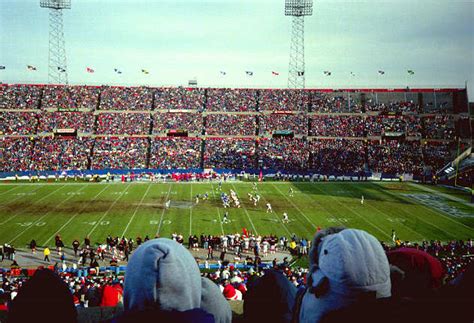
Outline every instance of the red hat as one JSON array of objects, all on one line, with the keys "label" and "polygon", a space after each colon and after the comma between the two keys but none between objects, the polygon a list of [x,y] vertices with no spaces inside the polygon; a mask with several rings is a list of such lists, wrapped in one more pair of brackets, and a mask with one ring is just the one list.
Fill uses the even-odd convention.
[{"label": "red hat", "polygon": [[445,274],[445,272],[439,260],[430,255],[424,251],[412,248],[401,248],[388,252],[387,254],[390,264],[397,266],[405,272],[405,274],[416,273],[424,273],[430,277],[430,288],[437,288],[441,286],[442,280]]},{"label": "red hat", "polygon": [[235,288],[230,284],[229,284],[225,286],[223,292],[224,297],[229,300],[233,300],[237,298],[237,294]]}]

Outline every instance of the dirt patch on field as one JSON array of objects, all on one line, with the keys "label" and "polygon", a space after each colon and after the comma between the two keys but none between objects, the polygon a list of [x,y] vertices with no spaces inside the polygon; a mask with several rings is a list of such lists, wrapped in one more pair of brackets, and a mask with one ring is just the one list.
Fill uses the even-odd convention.
[{"label": "dirt patch on field", "polygon": [[[94,201],[88,200],[82,201],[74,201],[58,204],[62,202],[47,204],[40,204],[36,205],[26,201],[15,202],[4,206],[4,212],[12,214],[17,214],[15,213],[34,215],[43,215],[47,213],[81,214],[104,213],[108,211],[114,202],[109,200],[96,200]],[[117,211],[128,210],[133,210],[138,206],[142,209],[147,209],[151,212],[164,208],[165,201],[165,197],[161,197],[159,198],[155,198],[141,204],[136,201],[124,202],[126,201],[120,201],[114,204],[111,210]],[[188,209],[193,207],[193,203],[189,201],[175,200],[171,199],[170,208]]]},{"label": "dirt patch on field", "polygon": [[402,184],[388,184],[384,185],[384,188],[388,190],[406,191],[408,190],[406,186]]},{"label": "dirt patch on field", "polygon": [[[79,201],[69,202],[62,204],[47,204],[33,205],[27,202],[19,202],[10,204],[5,206],[4,209],[8,213],[36,214],[43,215],[46,213],[58,213],[73,214],[77,213],[81,214],[100,213],[106,212],[110,207],[113,202],[111,201],[104,201],[98,200],[96,201]],[[111,208],[116,210],[131,209],[134,207],[133,203],[128,203],[118,202]]]}]

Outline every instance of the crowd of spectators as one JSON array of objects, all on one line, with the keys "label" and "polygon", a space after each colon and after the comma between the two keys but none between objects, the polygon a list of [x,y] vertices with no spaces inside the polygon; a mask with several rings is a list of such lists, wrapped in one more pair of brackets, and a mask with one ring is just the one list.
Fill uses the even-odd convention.
[{"label": "crowd of spectators", "polygon": [[425,165],[431,167],[435,170],[441,169],[443,167],[449,162],[453,160],[454,156],[453,152],[455,148],[453,143],[449,143],[433,141],[429,141],[424,144],[422,148],[423,152],[424,162]]},{"label": "crowd of spectators", "polygon": [[308,92],[296,90],[289,89],[285,89],[273,90],[268,89],[266,90],[261,90],[259,98],[259,111],[308,111],[308,105],[310,100]]},{"label": "crowd of spectators", "polygon": [[404,115],[403,118],[405,119],[406,123],[406,132],[407,136],[411,136],[421,138],[422,134],[422,127],[420,119],[420,117],[416,115]]},{"label": "crowd of spectators", "polygon": [[203,126],[203,119],[201,114],[187,112],[183,113],[175,112],[166,112],[162,113],[157,113],[153,115],[154,122],[153,125],[153,134],[161,134],[167,131],[172,130],[186,130],[188,133],[201,134]]},{"label": "crowd of spectators", "polygon": [[349,105],[349,97],[347,93],[330,93],[311,91],[310,94],[309,112],[328,113],[358,113],[362,112],[362,107],[358,101],[352,99]]},{"label": "crowd of spectators", "polygon": [[259,119],[259,135],[271,135],[277,131],[290,131],[297,135],[307,135],[308,131],[308,119],[306,114],[289,114],[271,113],[273,114],[262,115]]},{"label": "crowd of spectators", "polygon": [[4,137],[0,139],[0,172],[25,171],[29,170],[30,165],[31,155],[33,145],[33,141],[29,138],[21,137],[23,138],[12,138]]},{"label": "crowd of spectators", "polygon": [[382,136],[386,133],[391,132],[406,133],[406,123],[404,118],[400,116],[382,115],[377,116],[368,116],[366,120],[366,127],[368,136]]},{"label": "crowd of spectators", "polygon": [[308,143],[310,154],[310,169],[326,174],[345,174],[356,173],[364,170],[364,166],[366,162],[366,148],[364,142],[360,140],[332,139],[325,139],[323,140],[312,140]]},{"label": "crowd of spectators", "polygon": [[148,144],[148,138],[122,137],[118,138],[114,137],[110,138],[105,137],[103,138],[96,138],[94,143],[93,152],[91,163],[91,169],[125,169],[146,168],[146,159]]},{"label": "crowd of spectators", "polygon": [[36,133],[37,129],[38,121],[36,112],[0,112],[0,135],[23,135],[32,134]]},{"label": "crowd of spectators", "polygon": [[412,101],[403,101],[385,102],[381,102],[377,103],[369,100],[366,105],[366,111],[376,111],[382,114],[387,114],[394,113],[398,114],[405,113],[419,113],[419,105]]},{"label": "crowd of spectators", "polygon": [[98,134],[127,135],[145,135],[149,134],[150,129],[151,117],[149,113],[102,113],[97,115],[96,129],[94,133]]},{"label": "crowd of spectators", "polygon": [[422,118],[423,127],[424,133],[424,138],[429,139],[439,139],[450,140],[454,139],[455,135],[455,125],[453,116],[449,115],[438,115],[434,116],[429,116]]},{"label": "crowd of spectators", "polygon": [[48,109],[48,108],[72,110],[77,109],[84,109],[93,110],[97,108],[101,87],[77,86],[46,86],[43,90],[43,94],[41,104],[41,109]]},{"label": "crowd of spectators", "polygon": [[209,168],[213,167],[217,168],[234,169],[242,169],[255,168],[255,140],[251,139],[221,138],[208,138],[205,143],[205,147],[203,159],[205,168]]},{"label": "crowd of spectators", "polygon": [[103,87],[101,92],[99,109],[104,110],[152,110],[153,95],[153,91],[151,88],[143,87]]},{"label": "crowd of spectators", "polygon": [[[119,159],[118,153],[110,157],[99,153],[92,164],[95,168],[111,164],[115,167],[132,164],[157,167],[163,163],[165,167],[189,165],[200,166],[201,160],[208,166],[231,168],[263,167],[285,170],[304,170],[309,168],[324,169],[336,172],[345,169],[347,161],[355,159],[353,171],[359,170],[365,155],[355,156],[354,152],[360,150],[361,142],[333,140],[329,141],[306,141],[305,136],[315,136],[340,138],[347,137],[386,136],[390,133],[401,133],[406,136],[424,139],[454,140],[459,133],[466,139],[470,136],[469,119],[463,117],[456,124],[454,116],[441,113],[453,111],[453,96],[449,93],[422,93],[424,106],[441,114],[418,116],[420,108],[414,93],[372,93],[281,90],[173,88],[121,87],[54,86],[0,85],[0,92],[0,120],[0,136],[39,135],[65,128],[75,129],[81,134],[129,136],[167,135],[168,130],[184,130],[193,135],[206,135],[222,137],[233,136],[271,136],[279,132],[302,136],[302,139],[285,138],[263,139],[259,141],[208,139],[202,157],[192,140],[174,139],[151,141],[157,145],[148,146],[149,139],[142,139],[138,145],[133,138],[120,140],[123,151],[130,145],[136,151]],[[391,172],[414,170],[417,174],[424,165],[440,167],[452,158],[453,146],[449,144],[429,143],[423,146],[423,163],[420,159],[418,144],[385,141],[368,143],[370,168]],[[63,156],[61,151],[66,150],[71,161],[63,163],[69,167],[86,167],[84,156],[88,154],[90,139],[82,150],[79,146],[84,140],[70,140],[71,148],[60,145],[58,140],[38,138],[33,152],[30,139],[18,140],[2,139],[2,144],[10,143],[19,150],[7,149],[1,155],[11,156],[12,160],[3,161],[4,170],[14,171],[63,167],[61,162],[55,159]],[[107,138],[99,138],[97,148],[108,146],[115,147],[117,142],[106,143]],[[120,110],[115,112],[71,111],[79,109],[94,110],[99,104],[101,110]],[[42,154],[53,154],[50,161],[42,160]],[[146,151],[149,147],[154,152],[148,162]],[[14,109],[39,109],[35,111],[4,111]],[[322,151],[332,155],[326,163]],[[45,109],[69,110],[50,112]],[[140,157],[135,161],[131,160],[137,153]],[[368,111],[367,115],[355,114]],[[399,159],[391,166],[390,161]],[[254,111],[263,113],[256,115]]]},{"label": "crowd of spectators", "polygon": [[37,171],[52,170],[83,170],[88,169],[89,163],[89,158],[91,154],[93,139],[87,137],[73,138],[63,137],[65,138],[43,137],[39,137],[35,139],[35,143],[31,152],[31,164],[29,169]]},{"label": "crowd of spectators", "polygon": [[256,117],[253,115],[244,115],[222,114],[210,114],[206,116],[205,127],[207,135],[232,135],[237,136],[252,136],[256,135],[257,126],[256,123]]},{"label": "crowd of spectators", "polygon": [[367,146],[368,152],[368,157],[369,169],[375,172],[394,174],[412,173],[415,175],[421,175],[423,171],[423,159],[421,147],[419,141],[406,141],[402,142],[395,140],[385,140],[381,142],[373,141]]},{"label": "crowd of spectators", "polygon": [[310,119],[310,135],[315,136],[344,137],[365,137],[365,118],[358,116],[329,116],[325,115],[317,116],[313,115]]},{"label": "crowd of spectators", "polygon": [[150,160],[149,165],[150,168],[174,169],[198,168],[200,167],[201,145],[201,140],[196,138],[191,138],[169,137],[163,138],[157,137],[151,140]]},{"label": "crowd of spectators", "polygon": [[227,112],[255,112],[257,104],[257,91],[252,89],[217,89],[209,89],[207,92],[207,96],[206,111]]},{"label": "crowd of spectators", "polygon": [[306,140],[296,138],[282,137],[276,137],[278,138],[262,139],[257,142],[257,154],[259,161],[259,167],[281,170],[294,170],[299,171],[307,169],[309,153]]},{"label": "crowd of spectators", "polygon": [[0,109],[38,109],[40,105],[40,100],[42,88],[38,86],[30,85],[8,85],[0,84]]},{"label": "crowd of spectators", "polygon": [[204,89],[199,89],[179,87],[177,88],[160,88],[155,91],[155,109],[178,110],[195,110],[202,111],[204,107],[205,97],[205,93]]},{"label": "crowd of spectators", "polygon": [[[212,255],[214,249],[239,255],[244,267],[228,261],[217,261],[217,269],[200,270],[191,253],[184,248],[182,235],[173,234],[171,239],[130,239],[109,237],[95,249],[87,238],[81,252],[69,263],[64,260],[49,269],[40,268],[27,270],[27,275],[21,274],[18,263],[12,262],[11,270],[1,273],[0,311],[7,312],[9,322],[28,321],[46,308],[54,310],[53,322],[75,322],[80,308],[112,308],[123,305],[123,311],[117,311],[111,321],[132,322],[161,318],[166,321],[193,322],[259,322],[263,317],[270,322],[338,322],[351,320],[369,322],[421,322],[472,321],[472,288],[474,273],[474,244],[472,239],[443,242],[432,240],[419,243],[403,242],[396,238],[395,243],[385,244],[363,230],[331,227],[318,230],[311,241],[294,237],[259,236],[232,234],[220,236],[190,236],[188,248],[195,250],[202,248]],[[262,255],[265,249],[271,254],[278,249],[283,252],[296,247],[301,255],[308,255],[309,265],[305,268],[290,263],[288,257],[262,265]],[[232,315],[229,302],[243,300],[243,313],[240,318]],[[123,274],[119,269],[117,255],[129,261]],[[110,260],[110,265],[106,271],[98,265]],[[76,240],[74,250],[79,249],[80,242]],[[91,264],[80,261],[87,257]]]},{"label": "crowd of spectators", "polygon": [[75,129],[79,132],[86,133],[92,133],[94,124],[94,116],[92,112],[43,112],[38,114],[39,120],[38,133],[50,133],[57,129]]}]

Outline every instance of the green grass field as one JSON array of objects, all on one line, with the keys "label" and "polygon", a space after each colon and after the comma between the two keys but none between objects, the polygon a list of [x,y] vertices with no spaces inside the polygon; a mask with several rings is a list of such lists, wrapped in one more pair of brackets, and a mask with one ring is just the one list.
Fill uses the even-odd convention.
[{"label": "green grass field", "polygon": [[[190,234],[216,234],[242,232],[242,227],[261,235],[270,234],[312,237],[318,226],[323,227],[339,225],[367,230],[381,240],[391,241],[391,230],[395,229],[397,234],[402,240],[419,241],[426,239],[437,239],[442,240],[474,238],[474,207],[469,202],[470,196],[465,193],[438,187],[406,183],[353,183],[349,182],[327,183],[296,183],[270,182],[258,183],[258,191],[262,198],[256,208],[248,199],[247,193],[252,191],[252,183],[228,182],[221,185],[224,192],[235,190],[240,197],[242,208],[231,208],[229,212],[231,223],[221,224],[224,210],[221,203],[217,183],[87,183],[59,182],[55,183],[0,184],[0,243],[9,243],[22,249],[33,237],[40,246],[53,245],[55,235],[59,233],[68,247],[74,238],[81,239],[89,235],[93,242],[105,241],[106,235],[134,237],[148,235],[152,238],[157,234],[166,238],[176,231],[186,237]],[[194,195],[209,192],[210,199],[195,204]],[[266,214],[266,202],[271,202],[275,214]],[[282,212],[287,212],[291,220],[288,224],[282,223]],[[164,209],[164,203],[168,198],[172,201],[169,209]],[[288,197],[289,186],[294,188],[294,197]],[[360,201],[362,194],[366,200],[363,206]]]}]

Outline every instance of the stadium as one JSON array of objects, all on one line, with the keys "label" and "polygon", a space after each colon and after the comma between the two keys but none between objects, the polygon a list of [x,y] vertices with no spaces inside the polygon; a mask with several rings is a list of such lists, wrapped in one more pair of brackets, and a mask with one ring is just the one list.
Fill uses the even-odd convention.
[{"label": "stadium", "polygon": [[[240,85],[230,86],[224,78],[233,71],[217,70],[213,85],[201,85],[197,77],[173,85],[151,84],[146,81],[154,72],[152,68],[137,66],[138,72],[122,83],[102,73],[95,82],[90,79],[102,66],[87,65],[80,75],[75,64],[66,64],[63,12],[71,8],[71,1],[50,0],[39,3],[49,11],[49,60],[47,65],[27,63],[19,73],[10,53],[0,56],[0,107],[0,321],[22,322],[33,319],[25,308],[54,307],[60,322],[144,321],[154,317],[164,322],[251,322],[255,321],[300,322],[341,322],[353,318],[371,321],[473,321],[473,314],[465,312],[472,300],[474,265],[474,222],[472,130],[474,123],[469,86],[424,86],[409,80],[419,69],[405,69],[406,84],[395,86],[384,79],[389,69],[374,68],[376,82],[368,86],[353,85],[355,72],[340,77],[345,86],[314,81],[338,76],[337,66],[317,72],[310,61],[317,55],[309,50],[305,65],[305,35],[317,32],[309,21],[317,4],[307,0],[286,1],[284,14],[291,17],[290,64],[268,71],[266,86],[253,83],[259,71],[241,68]],[[110,69],[114,77],[127,77],[127,69],[118,66]],[[288,83],[276,80],[287,69]],[[459,68],[472,72],[472,61]],[[1,26],[13,30],[11,20]],[[157,275],[156,282],[145,279]],[[80,81],[69,82],[68,75]]]}]

